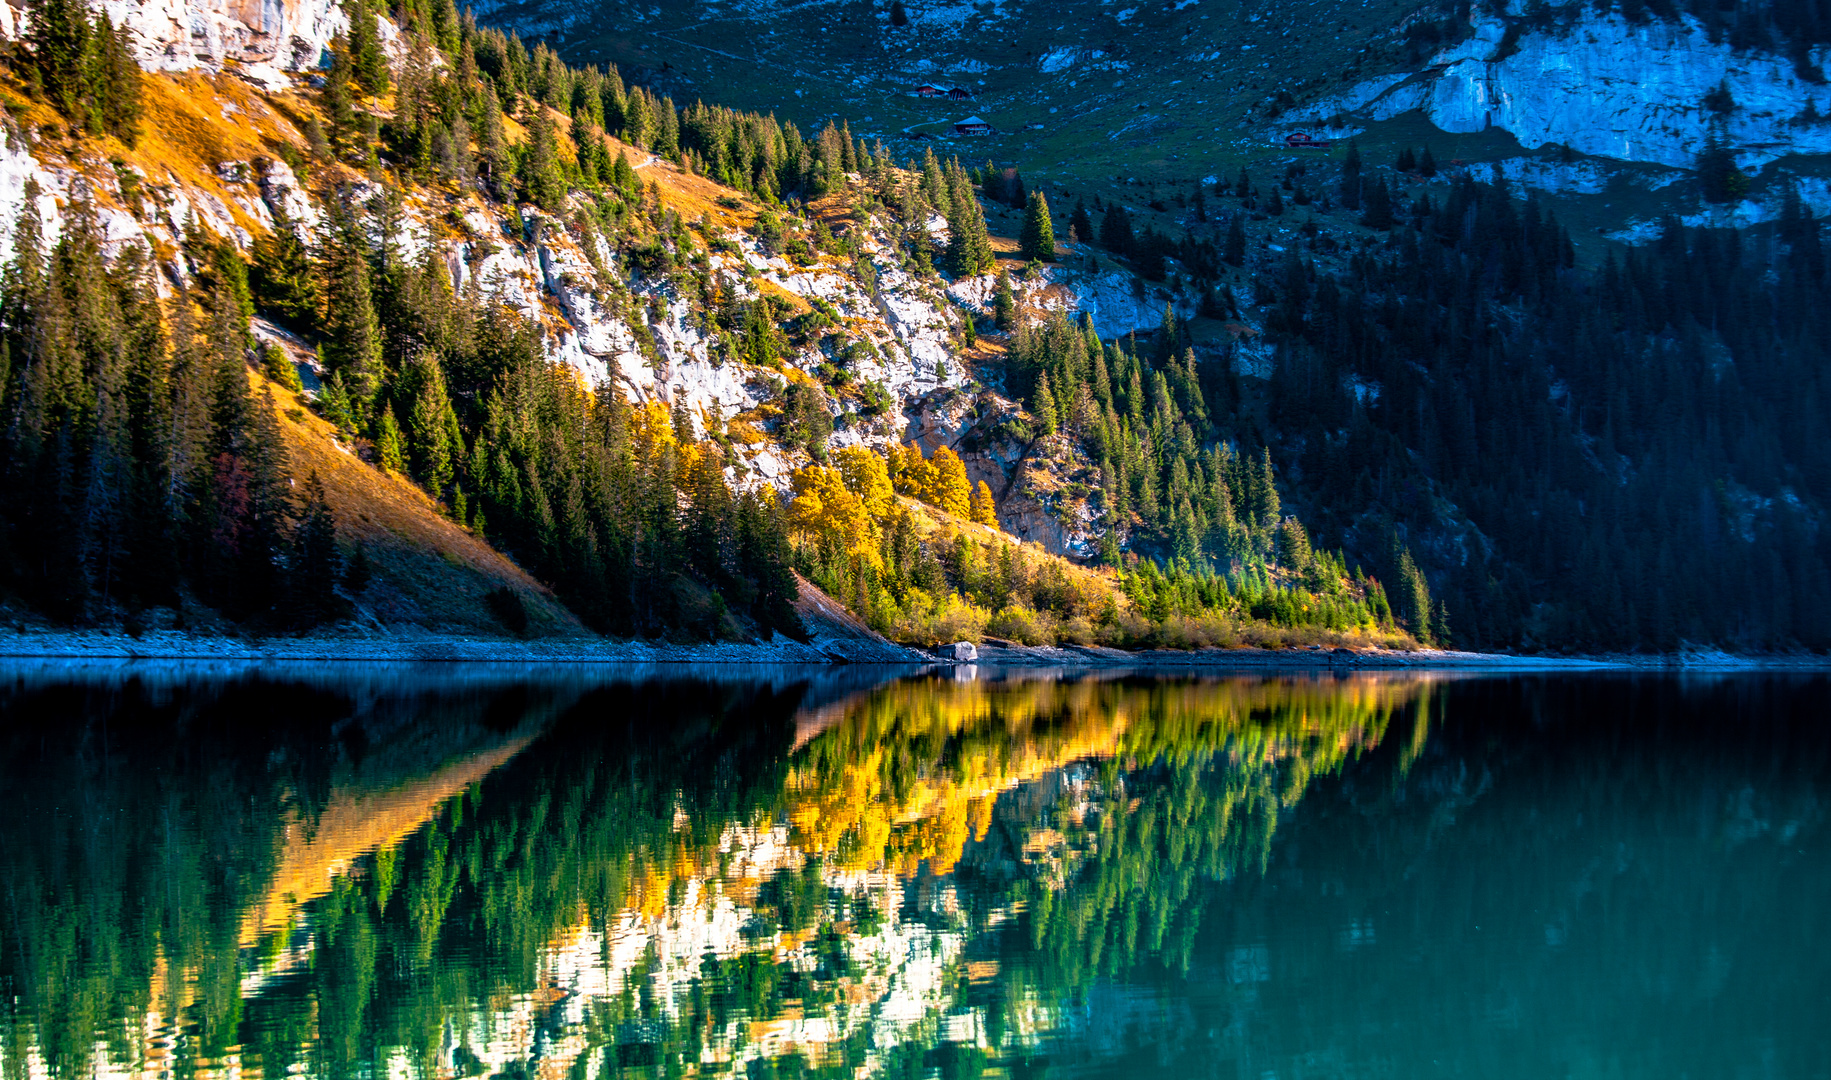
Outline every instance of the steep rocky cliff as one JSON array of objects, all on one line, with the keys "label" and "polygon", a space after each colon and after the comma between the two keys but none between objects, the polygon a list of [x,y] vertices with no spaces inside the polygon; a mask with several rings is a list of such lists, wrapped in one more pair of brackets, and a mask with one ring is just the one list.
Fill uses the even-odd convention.
[{"label": "steep rocky cliff", "polygon": [[[348,26],[348,19],[334,0],[105,0],[95,6],[119,26],[125,26],[132,34],[136,55],[145,69],[154,71],[231,70],[272,89],[285,88],[288,74],[318,67],[325,44]],[[26,25],[25,4],[8,0],[0,5],[0,37],[17,38]],[[391,43],[395,35],[392,25],[383,20],[383,38]]]},{"label": "steep rocky cliff", "polygon": [[[1340,136],[1417,109],[1445,133],[1469,133],[1502,128],[1529,151],[1552,145],[1604,159],[1691,170],[1709,137],[1722,138],[1740,166],[1753,173],[1787,156],[1831,154],[1831,85],[1808,74],[1828,61],[1824,46],[1810,51],[1803,61],[1758,49],[1740,48],[1689,18],[1631,20],[1619,13],[1598,14],[1588,5],[1553,16],[1515,1],[1505,8],[1477,5],[1471,10],[1464,38],[1438,51],[1414,69],[1395,71],[1316,99],[1282,116],[1281,123],[1326,122]],[[1591,167],[1515,169],[1515,180],[1551,189],[1606,183],[1606,172]],[[1808,197],[1823,198],[1822,185],[1810,185]]]},{"label": "steep rocky cliff", "polygon": [[[834,425],[829,448],[920,440],[928,451],[947,444],[967,452],[975,475],[1016,505],[1031,499],[1017,469],[1025,445],[985,454],[960,424],[942,430],[927,422],[933,398],[983,401],[988,412],[1010,417],[1022,411],[1001,395],[999,365],[980,366],[959,344],[964,311],[989,312],[992,275],[949,283],[906,264],[889,214],[831,207],[835,225],[856,239],[858,257],[768,255],[752,234],[761,206],[640,148],[619,143],[643,185],[653,185],[664,206],[705,229],[707,277],[735,298],[778,297],[792,313],[829,312],[834,325],[791,349],[779,366],[757,367],[734,356],[675,276],[642,272],[616,247],[568,217],[485,199],[478,192],[405,188],[394,243],[403,259],[443,266],[451,291],[497,299],[541,326],[548,357],[575,369],[584,384],[616,383],[635,402],[685,407],[700,429],[731,433],[731,481],[786,490],[792,470],[810,460],[805,444],[776,437],[785,385],[817,386],[841,365],[844,385],[877,394],[874,407],[830,384],[814,394]],[[10,252],[15,226],[30,204],[52,244],[79,203],[94,216],[108,252],[142,240],[160,262],[163,294],[198,272],[183,248],[187,228],[222,236],[245,254],[283,219],[316,236],[331,198],[370,208],[385,188],[359,171],[322,165],[307,184],[276,149],[305,149],[304,119],[314,107],[313,72],[325,41],[348,25],[344,14],[329,0],[280,0],[242,4],[113,2],[105,9],[132,31],[147,77],[148,129],[133,148],[69,141],[29,99],[12,99],[0,121],[8,130],[0,155],[0,252]],[[1155,325],[1169,294],[1135,297],[1122,275],[1063,266],[1037,271],[1017,285],[1034,310],[1089,308],[1107,335]],[[307,341],[257,318],[254,333],[292,356],[310,396],[324,373]],[[21,34],[25,15],[1,4],[0,33]],[[1194,297],[1179,294],[1169,299],[1186,314]],[[384,43],[398,35],[384,23]]]}]

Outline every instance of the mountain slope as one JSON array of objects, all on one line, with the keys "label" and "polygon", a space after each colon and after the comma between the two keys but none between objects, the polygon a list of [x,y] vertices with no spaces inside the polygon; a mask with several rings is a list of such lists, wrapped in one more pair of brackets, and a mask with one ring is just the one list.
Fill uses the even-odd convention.
[{"label": "mountain slope", "polygon": [[[1508,172],[1545,179],[1514,155],[1497,172],[1416,143],[1240,153],[1225,176],[1073,187],[1043,168],[972,168],[926,151],[912,160],[851,130],[677,101],[423,4],[379,11],[352,2],[322,72],[181,71],[103,87],[138,86],[143,119],[86,113],[59,89],[58,54],[36,38],[13,53],[0,200],[16,255],[6,279],[7,575],[23,601],[77,623],[203,608],[274,630],[355,616],[467,631],[748,640],[801,634],[799,570],[870,627],[922,643],[980,634],[1121,644],[1394,636],[1541,647],[1824,644],[1831,591],[1825,565],[1825,252],[1806,197],[1783,198],[1778,222],[1742,235],[1667,223],[1636,253],[1598,236],[1580,198],[1521,197]],[[1170,155],[1219,153],[1185,124],[1225,122],[1201,96],[1165,127],[1138,94],[1176,81],[1153,37],[1182,27],[1192,48],[1227,39],[1243,93],[1268,54],[1316,63],[1325,56],[1256,11],[1206,31],[1199,6],[1105,12],[1119,52],[1039,52],[1035,70],[1073,91],[1090,64],[1122,84],[1077,121],[1123,145]],[[988,28],[1013,25],[1020,8],[915,10],[928,53],[839,4],[769,35],[776,9],[705,8],[692,40],[711,50],[740,24],[771,64],[803,36],[892,35],[900,63],[861,58],[885,79],[952,63],[991,97],[1043,92],[970,66]],[[1427,13],[1365,28],[1381,45],[1332,79],[1375,86],[1318,108],[1379,112],[1433,56],[1498,65],[1581,31],[1510,15],[1504,28]],[[1304,107],[1288,92],[1243,111],[1242,124]],[[380,583],[349,577],[359,541]],[[1104,168],[1081,131],[1076,169]],[[1714,168],[1734,164],[1712,121]],[[1500,152],[1510,135],[1458,135]],[[315,417],[285,401],[295,377]],[[1377,122],[1418,135],[1409,112]],[[1619,198],[1618,176],[1584,198]]]},{"label": "mountain slope", "polygon": [[[1439,159],[1497,165],[1511,180],[1536,187],[1598,230],[1642,242],[1651,234],[1634,226],[1667,210],[1724,223],[1776,219],[1788,183],[1822,213],[1831,208],[1825,181],[1831,95],[1821,76],[1828,39],[1815,27],[1792,28],[1779,4],[1694,5],[1700,18],[1675,5],[1626,4],[1606,13],[1589,4],[1440,4],[1398,0],[1349,8],[1291,0],[1227,8],[1210,3],[921,3],[905,5],[907,25],[895,25],[887,5],[847,2],[803,5],[716,1],[649,8],[638,5],[485,4],[479,16],[532,39],[554,35],[565,55],[579,61],[616,62],[633,78],[683,101],[701,97],[818,123],[847,117],[856,133],[896,140],[911,132],[941,137],[951,153],[1015,164],[1061,193],[1142,201],[1126,182],[1177,186],[1255,166],[1284,167],[1283,135],[1308,126],[1389,155],[1403,145],[1432,144]],[[1752,178],[1750,205],[1721,210],[1701,199],[1691,176],[1712,126]],[[949,124],[972,112],[998,129],[991,138],[947,138]],[[928,100],[912,94],[924,82],[963,86],[970,101]]]}]

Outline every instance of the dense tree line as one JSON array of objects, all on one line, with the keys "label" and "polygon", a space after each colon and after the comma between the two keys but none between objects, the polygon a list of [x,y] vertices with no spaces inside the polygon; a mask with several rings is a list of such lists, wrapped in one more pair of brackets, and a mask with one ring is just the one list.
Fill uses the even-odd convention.
[{"label": "dense tree line", "polygon": [[91,135],[113,135],[131,147],[138,137],[142,111],[140,67],[134,57],[127,27],[115,27],[106,12],[92,14],[84,0],[30,0],[25,9],[24,57],[15,59],[12,66],[72,124]]},{"label": "dense tree line", "polygon": [[[350,4],[350,31],[334,41],[304,153],[289,153],[300,174],[325,165],[319,230],[281,217],[244,257],[185,221],[184,263],[193,284],[168,306],[154,297],[150,253],[138,248],[105,265],[91,216],[79,207],[54,251],[43,252],[35,214],[22,219],[5,289],[6,350],[0,373],[7,453],[4,563],[8,586],[59,620],[85,621],[193,600],[261,625],[306,625],[335,615],[342,550],[316,480],[289,474],[270,401],[250,391],[251,365],[296,388],[292,365],[254,350],[247,320],[256,310],[318,339],[327,382],[315,406],[375,464],[421,484],[453,518],[507,548],[599,631],[717,634],[800,630],[784,522],[774,499],[733,493],[719,446],[697,441],[690,417],[633,413],[617,387],[582,388],[547,362],[538,328],[472,292],[458,295],[438,260],[409,258],[402,244],[405,182],[444,183],[528,201],[570,219],[528,226],[571,228],[595,260],[604,245],[650,275],[694,270],[706,320],[764,359],[780,335],[768,309],[713,295],[698,238],[600,137],[602,123],[635,145],[679,156],[677,111],[610,74],[566,68],[545,48],[477,28],[446,0],[395,10],[407,28],[405,57],[392,68],[381,48],[375,6]],[[120,33],[59,0],[34,8],[33,54],[43,94],[59,106],[101,108],[108,96],[74,97],[77,81],[124,54]],[[595,288],[643,336],[640,299],[606,273]],[[366,168],[384,180],[379,195],[359,203],[335,177],[335,164]],[[793,157],[792,185],[806,184],[838,142],[832,137]],[[756,118],[721,113],[707,140],[732,121],[754,126]],[[506,122],[518,114],[526,136],[511,144]],[[567,139],[551,111],[573,115]],[[393,94],[385,120],[375,96]]]},{"label": "dense tree line", "polygon": [[[1822,435],[1827,423],[1825,263],[1820,224],[1790,195],[1776,227],[1749,232],[1688,228],[1668,219],[1657,242],[1613,256],[1594,272],[1577,268],[1568,235],[1535,201],[1464,178],[1440,202],[1427,195],[1404,206],[1385,243],[1352,256],[1342,274],[1326,273],[1293,250],[1265,275],[1274,304],[1269,327],[1280,343],[1271,397],[1272,419],[1286,439],[1319,530],[1363,551],[1397,529],[1428,541],[1421,560],[1447,601],[1456,638],[1473,643],[1675,647],[1681,639],[1750,645],[1831,644],[1831,574],[1820,514],[1831,485],[1831,458]],[[1467,514],[1469,530],[1452,528],[1443,499]]]},{"label": "dense tree line", "polygon": [[[1198,363],[1184,328],[1168,307],[1152,342],[1101,341],[1085,317],[1078,324],[1059,316],[1016,332],[1006,366],[1010,388],[1024,400],[1039,429],[1029,436],[1063,435],[1097,467],[1104,561],[1118,566],[1122,549],[1156,559],[1176,585],[1167,593],[1134,574],[1126,587],[1156,617],[1234,606],[1283,625],[1322,625],[1334,629],[1399,622],[1423,641],[1440,635],[1445,621],[1408,549],[1390,530],[1385,544],[1366,552],[1374,577],[1331,552],[1317,550],[1305,528],[1283,505],[1270,452],[1244,453],[1242,439],[1253,429],[1237,416],[1241,388],[1228,366]],[[1397,584],[1390,595],[1381,580]]]},{"label": "dense tree line", "polygon": [[[318,259],[306,255],[295,285],[279,254],[256,253],[257,300],[280,308],[303,293],[321,298],[326,334],[321,352],[329,378],[320,409],[352,439],[369,443],[378,464],[418,482],[455,518],[508,551],[555,590],[590,627],[610,633],[652,633],[670,629],[702,636],[734,633],[724,613],[744,615],[760,630],[800,631],[792,606],[795,595],[780,507],[765,494],[735,494],[725,474],[725,450],[699,439],[685,410],[632,409],[619,386],[583,387],[570,370],[549,362],[539,326],[473,290],[455,294],[447,271],[432,253],[418,262],[403,254],[398,190],[388,189],[366,203],[333,200]],[[651,201],[640,228],[632,217],[619,235],[628,243],[661,244],[657,226],[679,224]],[[616,220],[583,209],[574,220],[580,230],[614,229]],[[691,250],[695,241],[679,232],[667,234],[662,255]],[[621,311],[636,303],[626,289],[605,295]],[[281,281],[270,295],[257,286]]]},{"label": "dense tree line", "polygon": [[252,338],[248,335],[245,284],[222,268],[242,265],[231,249],[196,239],[185,252],[196,285],[172,298],[169,317],[154,290],[152,254],[141,244],[130,245],[109,265],[102,259],[100,227],[86,206],[72,203],[59,241],[46,251],[32,183],[15,229],[15,253],[0,287],[0,445],[0,572],[8,588],[59,620],[82,621],[125,613],[130,622],[147,606],[178,606],[182,589],[232,617],[274,625],[307,625],[336,615],[340,555],[325,528],[327,510],[316,478],[290,476],[270,394],[251,389]]},{"label": "dense tree line", "polygon": [[[1209,464],[1231,473],[1251,500],[1271,499],[1267,532],[1220,526],[1214,545],[1239,545],[1240,557],[1208,556],[1197,543],[1195,557],[1120,555],[1113,522],[1121,512],[1107,499],[1109,555],[1118,572],[1107,576],[1006,538],[965,528],[966,523],[997,526],[996,506],[988,484],[970,484],[961,457],[944,445],[927,458],[914,446],[892,447],[887,457],[860,446],[842,450],[836,468],[813,464],[794,474],[790,524],[804,573],[874,628],[899,640],[925,644],[989,634],[1030,644],[1053,644],[1063,640],[1124,646],[1229,644],[1325,638],[1330,634],[1394,634],[1398,623],[1382,583],[1347,569],[1339,554],[1314,550],[1300,521],[1279,516],[1268,456],[1242,468],[1228,445],[1214,446]],[[1418,638],[1431,634],[1432,609],[1423,577],[1402,551],[1401,607]],[[939,510],[938,527],[931,527],[895,498],[900,493]],[[1219,496],[1233,513],[1223,478]],[[1286,639],[1267,627],[1297,632]],[[1263,624],[1243,633],[1243,624]]]}]

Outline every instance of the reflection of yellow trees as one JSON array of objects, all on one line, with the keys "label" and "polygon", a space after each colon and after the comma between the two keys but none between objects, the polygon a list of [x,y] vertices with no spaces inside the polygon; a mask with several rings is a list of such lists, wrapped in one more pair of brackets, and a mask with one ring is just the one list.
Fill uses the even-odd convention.
[{"label": "reflection of yellow trees", "polygon": [[1242,679],[1138,683],[1092,679],[897,683],[849,703],[839,720],[805,746],[787,780],[784,802],[799,845],[857,869],[881,864],[893,873],[910,873],[925,859],[933,872],[946,873],[956,864],[968,839],[983,839],[998,793],[1080,758],[1115,758],[1130,764],[1185,761],[1195,754],[1220,754],[1244,773],[1263,776],[1265,765],[1283,769],[1274,798],[1293,803],[1314,773],[1333,771],[1353,754],[1379,740],[1394,712],[1419,701],[1425,682]]}]

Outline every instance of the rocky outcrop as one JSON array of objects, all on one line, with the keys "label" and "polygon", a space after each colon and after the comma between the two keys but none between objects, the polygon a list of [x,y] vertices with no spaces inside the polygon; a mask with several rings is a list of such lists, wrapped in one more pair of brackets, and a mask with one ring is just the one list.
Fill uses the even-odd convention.
[{"label": "rocky outcrop", "polygon": [[1103,508],[1095,494],[1101,481],[1098,467],[1086,461],[1066,437],[1057,435],[1037,440],[1016,468],[1000,504],[1000,526],[1022,540],[1039,544],[1052,553],[1075,558],[1086,558],[1096,554],[1102,530],[1097,523]]},{"label": "rocky outcrop", "polygon": [[[231,69],[275,90],[289,84],[288,73],[302,72],[319,66],[327,42],[348,26],[348,19],[335,0],[105,0],[97,5],[116,24],[129,28],[142,67],[154,71],[217,70]],[[0,2],[0,37],[19,38],[26,25],[25,5],[17,0]],[[384,41],[391,42],[396,34],[391,24],[381,19]]]},{"label": "rocky outcrop", "polygon": [[[1630,21],[1619,15],[1598,16],[1585,4],[1581,15],[1561,24],[1508,26],[1520,16],[1477,7],[1471,15],[1470,36],[1433,56],[1418,73],[1381,76],[1286,115],[1286,120],[1323,121],[1342,113],[1380,121],[1417,108],[1446,132],[1477,132],[1492,126],[1507,130],[1528,150],[1555,143],[1588,155],[1686,168],[1692,167],[1712,125],[1719,120],[1741,165],[1758,167],[1786,155],[1831,153],[1831,122],[1816,118],[1831,116],[1831,86],[1802,80],[1792,60],[1772,53],[1736,51],[1727,41],[1715,41],[1694,19]],[[1704,98],[1720,87],[1726,87],[1734,105],[1721,114],[1707,106]],[[1825,48],[1811,57],[1820,67],[1828,61]]]}]

